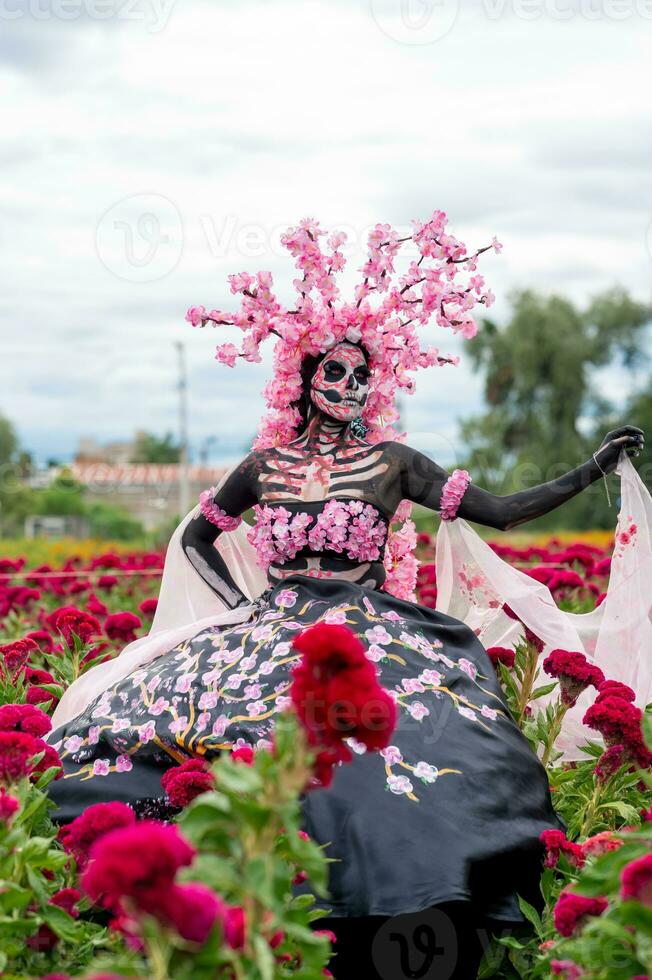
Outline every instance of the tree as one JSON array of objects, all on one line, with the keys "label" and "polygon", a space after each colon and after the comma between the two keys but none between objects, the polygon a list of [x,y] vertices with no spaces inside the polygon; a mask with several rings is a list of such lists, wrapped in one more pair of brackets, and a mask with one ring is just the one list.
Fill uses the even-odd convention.
[{"label": "tree", "polygon": [[[467,446],[467,464],[477,482],[497,493],[505,493],[556,477],[585,459],[599,444],[606,418],[614,411],[611,402],[594,384],[594,369],[618,362],[630,368],[643,358],[644,329],[651,316],[650,308],[631,299],[623,290],[615,289],[595,297],[583,311],[565,298],[524,291],[514,294],[512,318],[504,327],[486,318],[482,323],[477,337],[468,347],[474,365],[485,373],[486,414],[463,421],[462,434]],[[597,486],[539,522],[539,526],[608,526],[614,522],[601,489]]]},{"label": "tree", "polygon": [[161,464],[178,463],[180,458],[180,448],[175,442],[172,434],[168,432],[165,436],[161,437],[145,432],[140,432],[136,437],[134,453],[131,461],[135,463],[146,463]]}]

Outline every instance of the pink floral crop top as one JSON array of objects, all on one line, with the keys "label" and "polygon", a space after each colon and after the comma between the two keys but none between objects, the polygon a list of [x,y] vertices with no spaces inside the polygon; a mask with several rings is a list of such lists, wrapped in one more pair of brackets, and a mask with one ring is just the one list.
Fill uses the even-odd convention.
[{"label": "pink floral crop top", "polygon": [[307,548],[312,552],[329,551],[346,555],[350,560],[358,562],[373,562],[382,560],[383,550],[387,536],[388,525],[373,505],[357,500],[345,501],[340,499],[330,499],[318,514],[314,515],[304,512],[292,514],[282,506],[273,507],[257,505],[254,509],[257,524],[248,532],[248,539],[257,551],[259,564],[266,569],[271,565],[281,565],[293,559],[301,551]]},{"label": "pink floral crop top", "polygon": [[[381,561],[388,532],[388,522],[373,505],[359,500],[345,500],[334,498],[327,501],[321,512],[314,515],[303,511],[293,514],[283,506],[255,505],[256,524],[247,532],[247,538],[256,550],[259,564],[266,570],[271,565],[281,565],[294,559],[303,548],[315,552],[327,550],[345,555],[350,559],[361,563]],[[242,517],[231,517],[214,503],[215,488],[211,488],[200,495],[200,509],[206,519],[224,531],[232,531],[241,524]]]},{"label": "pink floral crop top", "polygon": [[[272,565],[282,565],[292,560],[304,549],[314,552],[329,551],[345,555],[349,559],[360,563],[381,561],[388,536],[389,522],[374,505],[357,499],[347,500],[332,498],[326,502],[322,510],[314,515],[303,510],[293,514],[283,506],[255,505],[254,510],[256,522],[247,534],[248,541],[256,550],[258,563],[266,570]],[[440,517],[446,521],[454,520],[462,498],[471,478],[465,470],[455,470],[443,486],[440,505]],[[214,486],[200,495],[200,509],[205,518],[223,531],[234,531],[240,524],[243,518],[230,516],[213,501],[216,490]]]}]

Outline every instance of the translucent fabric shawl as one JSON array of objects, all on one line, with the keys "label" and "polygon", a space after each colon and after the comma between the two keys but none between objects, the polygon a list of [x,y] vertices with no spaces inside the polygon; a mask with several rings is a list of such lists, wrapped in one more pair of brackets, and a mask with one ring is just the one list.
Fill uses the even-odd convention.
[{"label": "translucent fabric shawl", "polygon": [[[523,628],[501,610],[506,603],[545,644],[541,659],[553,648],[581,651],[609,677],[624,682],[636,690],[636,702],[642,709],[652,696],[652,499],[626,455],[622,455],[617,471],[621,478],[621,506],[607,597],[600,607],[581,616],[559,610],[547,587],[502,560],[464,520],[442,521],[437,537],[436,559],[438,592],[437,609],[467,624],[478,636],[485,647],[514,645]],[[250,617],[255,606],[249,604],[230,611],[192,569],[180,545],[184,526],[199,512],[196,507],[177,528],[168,547],[156,614],[149,634],[126,646],[118,658],[95,667],[78,679],[64,694],[52,717],[55,728],[74,718],[104,690],[207,627],[239,624]],[[243,522],[236,531],[220,535],[216,544],[238,586],[253,602],[267,586],[267,578],[256,562],[256,552],[247,539],[248,525]],[[586,758],[578,747],[587,739],[600,740],[598,735],[584,726],[580,720],[596,693],[589,688],[566,714],[557,744],[566,760]],[[634,523],[636,530],[624,545],[619,535]],[[542,706],[555,697],[555,691],[538,702]]]}]

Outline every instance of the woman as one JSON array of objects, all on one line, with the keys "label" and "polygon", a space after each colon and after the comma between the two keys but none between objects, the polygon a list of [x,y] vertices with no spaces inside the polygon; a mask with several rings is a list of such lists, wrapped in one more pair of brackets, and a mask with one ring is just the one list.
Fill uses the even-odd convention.
[{"label": "woman", "polygon": [[[383,943],[401,947],[396,927],[388,932],[387,921],[405,923],[405,964],[429,915],[440,915],[432,933],[449,965],[441,976],[474,977],[481,950],[474,929],[481,922],[522,923],[517,894],[540,907],[541,830],[564,826],[552,807],[546,774],[510,713],[488,655],[472,630],[454,619],[385,590],[389,528],[402,500],[422,504],[450,521],[459,516],[493,528],[508,529],[554,509],[615,467],[621,450],[638,453],[643,445],[643,432],[629,425],[608,433],[592,459],[554,481],[501,498],[473,486],[461,470],[450,475],[425,456],[394,440],[368,441],[362,422],[381,369],[361,343],[341,338],[321,354],[302,355],[300,397],[292,399],[297,435],[285,444],[257,447],[200,506],[179,534],[188,568],[221,607],[232,611],[219,621],[187,632],[181,642],[110,683],[83,710],[54,733],[65,765],[65,778],[51,785],[60,821],[70,820],[92,802],[121,799],[142,813],[159,812],[164,803],[160,780],[164,770],[191,755],[212,757],[238,744],[267,745],[277,712],[287,706],[290,671],[297,658],[290,644],[297,633],[317,622],[344,623],[362,638],[382,684],[395,695],[400,717],[391,745],[378,755],[349,740],[353,760],[336,770],[332,784],[305,796],[305,830],[339,860],[330,866],[328,921],[341,939],[333,968],[337,976],[401,976],[401,972],[383,973]],[[255,600],[220,544],[240,529],[242,513],[254,507],[257,521],[247,537],[268,577],[268,586]]]}]

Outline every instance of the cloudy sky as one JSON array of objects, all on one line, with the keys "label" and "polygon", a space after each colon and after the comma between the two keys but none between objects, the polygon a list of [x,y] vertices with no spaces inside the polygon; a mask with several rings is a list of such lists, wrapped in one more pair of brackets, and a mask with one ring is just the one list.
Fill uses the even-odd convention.
[{"label": "cloudy sky", "polygon": [[[510,289],[527,286],[564,292],[579,301],[618,282],[648,300],[652,267],[651,79],[652,0],[329,0],[322,2],[271,0],[0,0],[0,215],[0,300],[2,340],[0,410],[14,420],[24,444],[39,457],[69,458],[83,434],[107,440],[127,436],[138,427],[161,433],[176,426],[176,341],[185,342],[190,378],[191,441],[194,452],[213,435],[212,458],[232,458],[247,447],[261,414],[265,366],[230,371],[213,362],[215,331],[193,331],[183,320],[189,304],[227,305],[226,275],[233,271],[271,268],[278,283],[290,284],[293,268],[278,250],[279,232],[307,214],[351,234],[350,264],[355,269],[366,228],[380,220],[403,226],[440,208],[449,214],[453,232],[474,247],[499,236],[505,252],[488,258],[482,269],[498,298],[496,314],[507,316]],[[419,393],[406,404],[405,423],[415,442],[453,463],[458,419],[481,406],[481,381],[463,366],[421,374]],[[608,394],[619,398],[623,378],[614,370],[603,378]],[[441,349],[456,349],[443,335]]]}]

